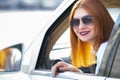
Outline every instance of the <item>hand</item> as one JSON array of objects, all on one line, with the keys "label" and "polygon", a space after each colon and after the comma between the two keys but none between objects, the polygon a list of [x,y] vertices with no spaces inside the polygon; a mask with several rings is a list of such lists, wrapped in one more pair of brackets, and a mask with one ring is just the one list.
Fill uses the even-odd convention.
[{"label": "hand", "polygon": [[57,63],[52,67],[52,69],[51,70],[53,74],[53,75],[55,78],[58,74],[59,73],[58,70],[61,72],[67,71],[80,72],[81,72],[79,69],[72,65],[62,61]]}]

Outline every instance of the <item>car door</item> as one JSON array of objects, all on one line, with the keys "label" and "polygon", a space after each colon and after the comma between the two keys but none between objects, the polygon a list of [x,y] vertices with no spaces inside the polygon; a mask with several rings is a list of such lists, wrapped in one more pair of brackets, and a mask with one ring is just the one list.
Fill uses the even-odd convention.
[{"label": "car door", "polygon": [[[31,68],[30,73],[30,74],[32,78],[32,79],[36,79],[37,80],[41,78],[45,79],[49,79],[47,78],[52,79],[74,79],[89,80],[87,79],[92,80],[103,80],[107,79],[108,76],[101,74],[97,75],[89,74],[84,74],[76,73],[68,72],[60,73],[59,76],[55,77],[57,78],[52,78],[52,74],[50,70],[51,66],[52,67],[51,63],[55,60],[53,59],[51,59],[50,56],[52,49],[55,50],[53,46],[56,42],[59,37],[60,39],[60,37],[69,26],[69,21],[68,23],[69,19],[68,20],[69,16],[69,13],[72,7],[75,2],[73,0],[73,2],[69,4],[65,4],[70,6],[65,9],[64,8],[64,6],[62,6],[62,9],[65,11],[63,11],[61,15],[57,15],[60,16],[56,18],[55,22],[53,22],[53,23],[48,30],[47,30],[45,35],[40,49],[39,54],[37,58],[36,63],[34,60],[34,64],[35,62],[36,64],[35,66]],[[114,80],[116,79],[120,79],[118,78],[109,78]],[[57,61],[61,60],[62,59],[58,58]],[[68,57],[66,61],[70,60],[69,59]],[[57,48],[58,51],[61,48]],[[67,49],[69,47],[71,46],[67,46]],[[108,65],[106,62],[105,65]],[[56,14],[59,13],[58,11]],[[66,47],[62,48],[65,49]],[[35,58],[34,56],[32,59]],[[105,70],[105,68],[102,69]],[[72,76],[72,77],[69,76],[73,75]],[[56,53],[58,53],[57,51]],[[64,55],[63,53],[62,55]]]}]

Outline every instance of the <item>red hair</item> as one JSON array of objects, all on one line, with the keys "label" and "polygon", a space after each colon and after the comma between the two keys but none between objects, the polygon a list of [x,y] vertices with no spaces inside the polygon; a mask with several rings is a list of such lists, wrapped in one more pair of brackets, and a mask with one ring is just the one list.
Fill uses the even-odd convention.
[{"label": "red hair", "polygon": [[[108,41],[110,35],[113,27],[114,26],[114,22],[107,10],[103,4],[98,0],[78,0],[75,5],[74,5],[70,14],[70,20],[69,18],[70,22],[73,17],[74,13],[77,8],[82,8],[86,10],[93,18],[93,22],[95,26],[95,32],[98,32],[97,36],[95,40],[95,45],[92,47],[96,50],[98,50],[99,47],[101,43],[106,42],[104,41]],[[79,50],[78,46],[81,46],[83,50],[84,49],[87,50],[88,45],[83,47],[83,46],[81,45],[85,44],[89,44],[89,48],[90,46],[90,44],[89,43],[80,41],[80,40],[76,35],[73,30],[71,26],[70,29],[70,39],[72,51],[72,55],[74,55],[78,53],[79,53],[80,50]],[[91,50],[88,52],[91,53]],[[84,55],[86,53],[82,54]],[[81,51],[83,52],[85,51]]]}]

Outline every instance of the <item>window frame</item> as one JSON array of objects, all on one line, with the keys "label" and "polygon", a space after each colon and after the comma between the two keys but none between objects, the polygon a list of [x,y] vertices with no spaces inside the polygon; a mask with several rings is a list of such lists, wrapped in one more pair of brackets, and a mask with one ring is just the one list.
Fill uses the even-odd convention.
[{"label": "window frame", "polygon": [[[57,40],[65,31],[69,27],[69,23],[68,20],[69,22],[68,18],[69,20],[69,15],[72,8],[72,7],[76,1],[75,1],[63,12],[57,19],[50,27],[47,31],[43,40],[42,45],[40,49],[37,61],[35,68],[35,70],[40,69],[50,69],[51,68],[50,65],[49,54],[52,49],[53,46]],[[60,32],[58,36],[55,37],[54,32],[58,33],[57,32],[59,31]],[[52,41],[53,40],[55,41]]]}]

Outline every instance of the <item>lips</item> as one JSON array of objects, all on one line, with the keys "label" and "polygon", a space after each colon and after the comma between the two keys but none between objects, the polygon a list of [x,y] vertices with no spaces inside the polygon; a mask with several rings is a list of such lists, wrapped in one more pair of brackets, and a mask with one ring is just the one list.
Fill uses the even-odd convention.
[{"label": "lips", "polygon": [[87,35],[90,31],[82,31],[84,32],[80,32],[80,35],[85,36],[83,35]]}]

